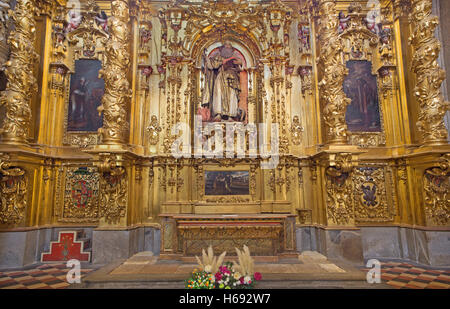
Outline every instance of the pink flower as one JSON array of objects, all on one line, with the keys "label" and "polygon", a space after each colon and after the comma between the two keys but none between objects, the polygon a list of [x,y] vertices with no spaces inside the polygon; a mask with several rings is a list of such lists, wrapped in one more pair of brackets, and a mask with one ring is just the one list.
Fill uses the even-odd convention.
[{"label": "pink flower", "polygon": [[220,272],[224,274],[229,274],[231,273],[226,266],[220,266],[219,269]]},{"label": "pink flower", "polygon": [[243,284],[244,284],[244,277],[241,277],[240,279],[240,283]]},{"label": "pink flower", "polygon": [[220,281],[222,278],[222,274],[219,272],[218,271],[215,275],[216,281]]},{"label": "pink flower", "polygon": [[262,277],[261,273],[257,272],[255,272],[254,274],[254,278],[257,282],[258,281],[262,279]]}]

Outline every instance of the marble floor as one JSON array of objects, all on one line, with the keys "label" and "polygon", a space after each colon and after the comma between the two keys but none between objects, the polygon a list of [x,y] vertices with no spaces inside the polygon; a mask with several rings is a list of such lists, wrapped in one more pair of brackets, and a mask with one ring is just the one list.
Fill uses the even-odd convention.
[{"label": "marble floor", "polygon": [[[327,260],[324,256],[314,252],[312,252],[307,255],[303,255],[296,259],[286,259],[275,262],[259,262],[255,263],[255,271],[268,275],[273,274],[302,274],[335,273],[344,273],[357,271],[356,269],[346,270]],[[189,275],[194,269],[198,268],[197,264],[187,262],[181,263],[176,261],[166,260],[160,260],[150,253],[142,252],[130,258],[111,271],[110,275],[154,274],[163,276],[166,274],[183,274],[183,276]]]},{"label": "marble floor", "polygon": [[[305,252],[297,259],[282,259],[276,262],[261,261],[255,263],[255,271],[262,273],[263,279],[259,284],[258,288],[347,288],[442,289],[450,289],[450,270],[422,267],[405,262],[382,262],[381,269],[382,284],[367,284],[366,279],[367,269],[328,260],[316,252]],[[35,265],[26,269],[6,271],[0,271],[0,289],[54,289],[77,288],[184,288],[183,281],[198,266],[191,262],[184,262],[169,260],[160,260],[150,252],[141,252],[126,260],[118,261],[101,267],[90,264],[84,264],[81,269],[82,283],[72,285],[67,282],[66,277],[68,270],[65,263],[54,263]]]}]

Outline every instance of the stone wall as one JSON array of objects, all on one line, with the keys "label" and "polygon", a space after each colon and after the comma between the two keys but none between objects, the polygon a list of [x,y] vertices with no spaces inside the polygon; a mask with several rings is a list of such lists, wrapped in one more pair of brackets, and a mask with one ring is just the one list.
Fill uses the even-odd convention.
[{"label": "stone wall", "polygon": [[396,227],[362,227],[358,230],[329,230],[321,228],[311,227],[299,227],[297,230],[297,247],[299,252],[306,251],[317,251],[327,256],[328,258],[362,265],[366,261],[373,258],[383,260],[405,260],[429,266],[450,266],[450,232],[444,231],[429,231],[410,228]]}]

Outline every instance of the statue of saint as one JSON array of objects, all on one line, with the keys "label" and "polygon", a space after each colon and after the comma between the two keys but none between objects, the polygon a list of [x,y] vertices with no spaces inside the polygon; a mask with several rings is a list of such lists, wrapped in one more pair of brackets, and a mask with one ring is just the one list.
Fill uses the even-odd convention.
[{"label": "statue of saint", "polygon": [[243,83],[247,80],[242,79],[244,68],[244,60],[241,54],[234,49],[230,42],[225,42],[218,50],[213,52],[209,57],[205,54],[203,55],[204,71],[206,78],[205,88],[202,97],[202,108],[198,111],[204,121],[238,121],[242,122],[246,120],[246,110],[243,106],[244,100],[246,105],[246,97],[241,96]]}]

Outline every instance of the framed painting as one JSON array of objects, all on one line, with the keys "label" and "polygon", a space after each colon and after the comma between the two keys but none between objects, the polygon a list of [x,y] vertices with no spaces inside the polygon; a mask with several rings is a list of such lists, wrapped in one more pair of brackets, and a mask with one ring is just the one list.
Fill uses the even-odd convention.
[{"label": "framed painting", "polygon": [[75,60],[75,72],[71,77],[68,109],[67,114],[67,132],[96,132],[103,124],[103,120],[96,108],[101,105],[101,101],[105,90],[105,84],[103,80],[99,78],[99,72],[102,67],[102,64],[100,60],[85,59]]},{"label": "framed painting", "polygon": [[351,61],[347,61],[348,74],[344,81],[343,89],[347,97],[351,99],[351,103],[347,106],[346,117],[346,121],[349,132],[382,132],[382,127],[380,113],[378,92],[377,85],[377,77],[372,74],[372,65],[370,61],[353,60]]},{"label": "framed painting", "polygon": [[205,171],[205,189],[204,187],[205,196],[217,196],[250,195],[250,184],[249,182],[250,178],[249,171]]}]

